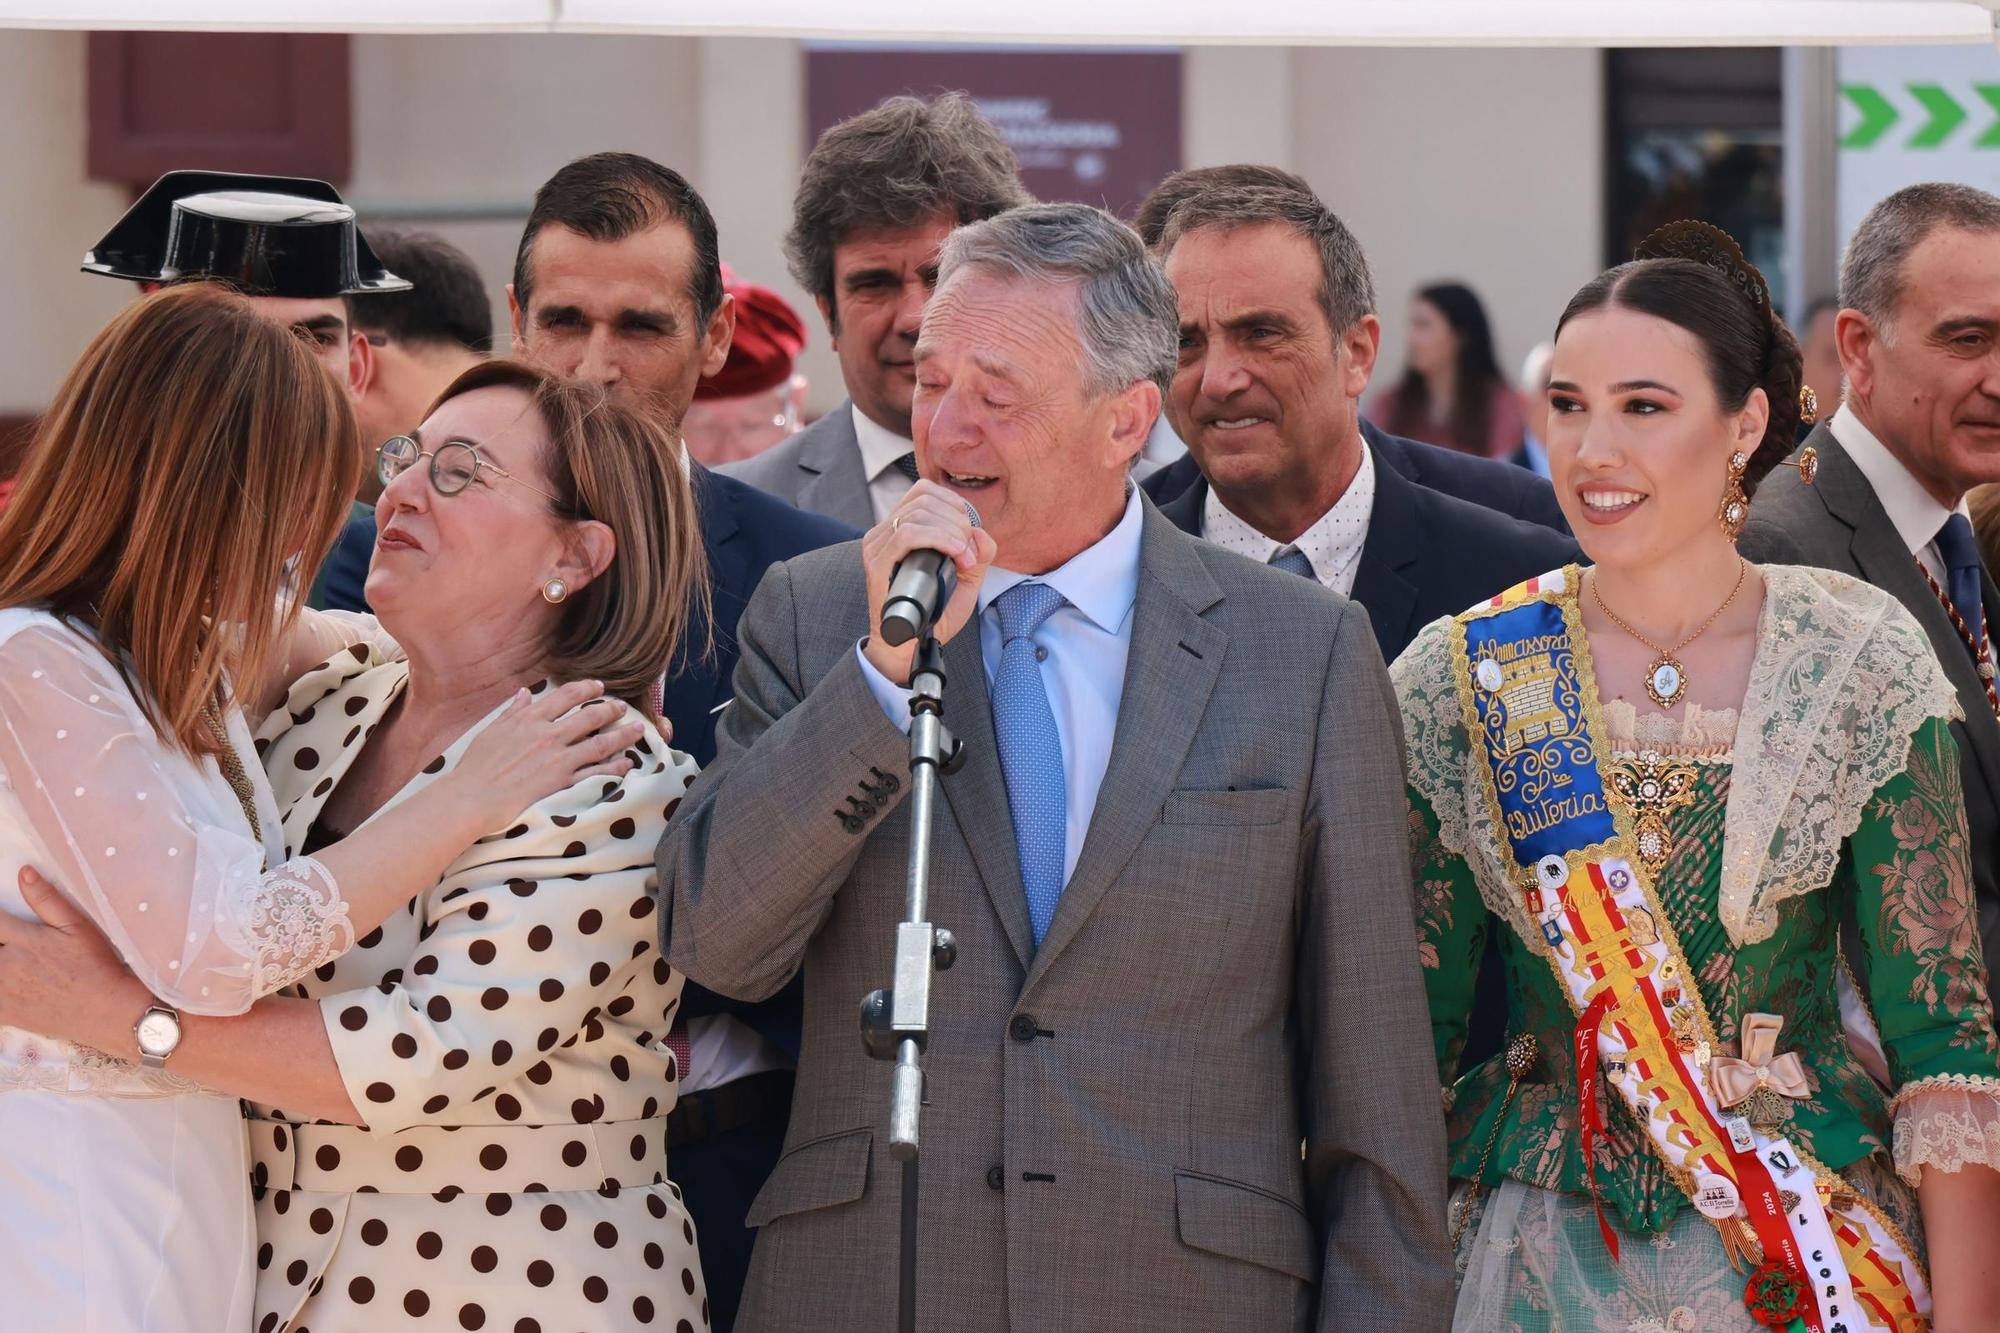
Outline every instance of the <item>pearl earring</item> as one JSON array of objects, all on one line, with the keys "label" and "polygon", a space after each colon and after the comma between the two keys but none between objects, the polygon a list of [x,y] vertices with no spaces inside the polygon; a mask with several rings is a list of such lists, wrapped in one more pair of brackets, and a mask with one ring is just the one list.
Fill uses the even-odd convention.
[{"label": "pearl earring", "polygon": [[552,604],[559,604],[566,600],[568,593],[567,585],[562,578],[551,578],[542,586],[542,594],[545,600]]}]

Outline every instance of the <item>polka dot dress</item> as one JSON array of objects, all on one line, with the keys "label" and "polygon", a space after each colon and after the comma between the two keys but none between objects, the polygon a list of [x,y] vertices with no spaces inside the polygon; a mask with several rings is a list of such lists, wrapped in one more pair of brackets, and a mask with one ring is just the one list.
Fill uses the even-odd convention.
[{"label": "polka dot dress", "polygon": [[[663,1043],[683,983],[660,956],[653,846],[695,768],[650,730],[633,752],[641,766],[620,782],[594,778],[553,797],[466,851],[435,886],[290,993],[318,1000],[344,1084],[366,1127],[304,1123],[278,1106],[254,1106],[249,1124],[259,1237],[255,1333],[389,1333],[396,1330],[494,1330],[498,1333],[566,1333],[650,1329],[689,1333],[708,1327],[694,1228],[666,1169],[664,1118],[675,1100],[677,1072]],[[338,781],[405,685],[408,669],[358,649],[303,679],[258,739],[292,850],[301,846]],[[411,782],[413,791],[458,763],[469,733]]]}]

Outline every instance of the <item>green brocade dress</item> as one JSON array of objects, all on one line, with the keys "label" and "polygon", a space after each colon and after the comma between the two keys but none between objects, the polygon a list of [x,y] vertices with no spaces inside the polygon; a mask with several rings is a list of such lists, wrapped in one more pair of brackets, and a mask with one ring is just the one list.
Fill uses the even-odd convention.
[{"label": "green brocade dress", "polygon": [[[1789,1105],[1791,1141],[1841,1175],[1922,1253],[1914,1184],[1922,1167],[2000,1166],[2000,1053],[1977,934],[1958,761],[1948,727],[1953,697],[1919,629],[1885,594],[1836,574],[1769,566],[1760,648],[1742,711],[1668,717],[1647,701],[1606,703],[1611,789],[1633,817],[1641,852],[1727,1056],[1747,1013],[1781,1016],[1777,1050],[1798,1052],[1812,1095]],[[1694,1211],[1619,1095],[1604,1089],[1607,1135],[1596,1152],[1595,1198],[1623,1239],[1617,1265],[1603,1243],[1580,1146],[1573,1012],[1508,881],[1497,838],[1465,798],[1466,735],[1457,715],[1446,621],[1427,629],[1393,669],[1411,741],[1411,821],[1419,937],[1445,1094],[1462,1280],[1455,1328],[1671,1333],[1755,1328],[1716,1227]],[[1496,929],[1508,979],[1509,1035],[1532,1035],[1537,1059],[1512,1096],[1501,1057],[1457,1074],[1475,976],[1489,933]],[[1866,965],[1850,971],[1840,949],[1842,920],[1855,924]]]}]

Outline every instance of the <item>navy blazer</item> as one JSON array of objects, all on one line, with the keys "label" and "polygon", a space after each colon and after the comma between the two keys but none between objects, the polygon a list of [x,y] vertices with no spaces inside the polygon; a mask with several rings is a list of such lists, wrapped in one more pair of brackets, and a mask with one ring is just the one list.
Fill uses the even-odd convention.
[{"label": "navy blazer", "polygon": [[351,505],[349,516],[317,575],[308,598],[308,605],[319,610],[339,610],[366,613],[370,610],[365,598],[365,583],[370,570],[377,533],[375,514],[373,507],[355,500]]},{"label": "navy blazer", "polygon": [[[1363,420],[1359,425],[1365,441],[1374,449],[1377,461],[1424,488],[1565,534],[1571,532],[1549,482],[1524,467],[1394,436]],[[1140,485],[1162,509],[1190,488],[1201,475],[1192,452],[1141,481]]]},{"label": "navy blazer", "polygon": [[[733,698],[733,677],[739,653],[735,630],[742,611],[770,566],[814,549],[853,539],[857,534],[844,523],[797,508],[750,485],[695,464],[692,474],[710,575],[714,631],[711,640],[704,625],[691,625],[689,637],[665,683],[662,711],[672,726],[671,744],[705,767],[715,756],[715,732],[721,708]],[[788,986],[764,1002],[744,1003],[727,1000],[691,983],[684,988],[681,1014],[690,1018],[725,1012],[743,1021],[796,1059],[799,1055],[803,988],[796,976]]]},{"label": "navy blazer", "polygon": [[[1572,538],[1414,483],[1388,461],[1377,447],[1374,502],[1351,596],[1368,610],[1382,656],[1392,663],[1423,626],[1438,618],[1459,613],[1521,581],[1582,558]],[[1183,530],[1198,536],[1209,483],[1198,476],[1195,483],[1160,511]]]},{"label": "navy blazer", "polygon": [[799,509],[748,484],[694,464],[692,474],[711,581],[713,627],[691,624],[689,637],[665,682],[663,712],[672,726],[672,745],[705,767],[715,756],[715,728],[720,710],[733,696],[733,677],[738,655],[735,628],[745,606],[770,566],[806,552],[854,538],[859,534],[842,522]]}]

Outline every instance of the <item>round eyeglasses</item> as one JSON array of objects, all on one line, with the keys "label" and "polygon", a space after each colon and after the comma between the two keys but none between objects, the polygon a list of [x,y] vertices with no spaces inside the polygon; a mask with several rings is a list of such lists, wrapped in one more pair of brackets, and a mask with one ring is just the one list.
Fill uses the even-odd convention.
[{"label": "round eyeglasses", "polygon": [[462,492],[485,471],[528,488],[560,505],[560,498],[520,478],[480,456],[474,445],[461,441],[449,441],[432,451],[422,450],[416,440],[409,436],[395,436],[378,447],[377,475],[385,488],[421,459],[429,458],[429,480],[438,494],[451,497]]}]

